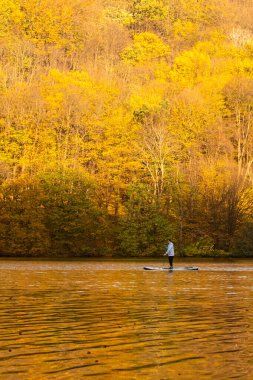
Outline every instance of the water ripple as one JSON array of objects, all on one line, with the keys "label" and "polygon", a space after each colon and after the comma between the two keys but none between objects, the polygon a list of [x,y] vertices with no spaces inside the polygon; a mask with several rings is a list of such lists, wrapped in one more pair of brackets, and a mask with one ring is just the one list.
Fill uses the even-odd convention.
[{"label": "water ripple", "polygon": [[145,380],[175,379],[179,377],[185,380],[200,379],[223,379],[234,378],[250,380],[253,367],[253,313],[249,303],[252,297],[253,279],[250,273],[242,276],[241,266],[239,271],[202,270],[198,273],[176,272],[171,275],[163,272],[149,273],[137,269],[138,263],[123,264],[114,263],[114,270],[107,270],[108,262],[102,272],[103,263],[99,263],[95,270],[95,261],[85,270],[76,263],[71,263],[68,269],[66,263],[38,263],[27,263],[14,263],[16,270],[10,269],[11,262],[1,271],[0,302],[0,380],[54,379],[53,380],[81,378],[86,377],[98,380],[116,378],[120,380],[141,378]]}]

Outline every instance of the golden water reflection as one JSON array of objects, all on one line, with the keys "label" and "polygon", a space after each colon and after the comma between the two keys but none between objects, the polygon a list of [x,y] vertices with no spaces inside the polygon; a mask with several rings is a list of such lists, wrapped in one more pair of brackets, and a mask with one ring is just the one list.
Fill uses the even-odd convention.
[{"label": "golden water reflection", "polygon": [[154,380],[195,379],[252,379],[253,361],[253,313],[252,309],[253,271],[215,271],[202,269],[198,272],[146,272],[142,270],[143,265],[138,263],[126,263],[111,268],[108,263],[93,263],[92,268],[83,263],[79,264],[59,263],[53,267],[46,264],[17,263],[13,262],[1,268],[0,329],[0,379],[92,379],[150,379]]}]

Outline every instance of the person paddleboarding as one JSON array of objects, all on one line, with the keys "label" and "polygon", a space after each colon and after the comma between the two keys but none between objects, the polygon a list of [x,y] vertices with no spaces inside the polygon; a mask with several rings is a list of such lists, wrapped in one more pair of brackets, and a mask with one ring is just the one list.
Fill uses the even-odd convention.
[{"label": "person paddleboarding", "polygon": [[173,269],[174,252],[174,245],[173,243],[169,238],[168,243],[167,249],[164,255],[165,256],[167,255],[169,260],[170,268],[168,269]]}]

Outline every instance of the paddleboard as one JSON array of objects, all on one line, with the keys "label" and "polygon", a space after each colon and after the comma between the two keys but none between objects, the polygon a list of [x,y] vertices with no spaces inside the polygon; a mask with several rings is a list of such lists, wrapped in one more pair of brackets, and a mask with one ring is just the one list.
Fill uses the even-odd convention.
[{"label": "paddleboard", "polygon": [[146,270],[150,270],[163,271],[181,271],[188,270],[195,271],[199,269],[198,267],[193,266],[191,267],[177,267],[170,269],[170,268],[154,267],[145,267],[142,269]]}]

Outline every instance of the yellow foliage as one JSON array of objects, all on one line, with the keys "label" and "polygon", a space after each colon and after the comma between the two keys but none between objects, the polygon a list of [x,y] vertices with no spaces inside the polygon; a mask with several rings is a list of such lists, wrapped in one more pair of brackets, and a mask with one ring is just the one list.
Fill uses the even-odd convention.
[{"label": "yellow foliage", "polygon": [[19,0],[0,0],[0,38],[3,37],[10,37],[11,33],[15,32],[15,28],[20,28],[21,24],[23,21],[23,14],[20,8],[20,4]]},{"label": "yellow foliage", "polygon": [[162,61],[158,63],[157,63],[154,68],[154,74],[156,79],[161,83],[167,84],[166,83],[170,78],[171,66],[166,62]]},{"label": "yellow foliage", "polygon": [[[142,193],[169,221],[172,214],[176,229],[192,223],[192,209],[207,212],[204,204],[206,188],[210,193],[209,204],[222,204],[222,231],[226,230],[223,217],[231,206],[229,196],[224,203],[222,197],[234,189],[234,197],[241,197],[241,208],[251,198],[252,176],[252,106],[253,50],[250,38],[244,43],[237,43],[231,34],[236,22],[227,19],[226,0],[105,0],[0,0],[0,37],[1,43],[0,68],[0,184],[26,175],[30,178],[57,170],[59,182],[64,182],[66,173],[75,173],[75,179],[80,173],[94,185],[89,195],[99,210],[105,209],[104,218],[109,214],[120,215],[127,202],[130,184],[135,183],[144,189]],[[236,189],[238,173],[243,177],[241,194]],[[71,178],[69,187],[74,189],[76,181]],[[198,204],[194,206],[194,190]],[[185,183],[180,188],[180,177]],[[81,210],[75,209],[74,218]],[[173,193],[176,186],[178,199]]]},{"label": "yellow foliage", "polygon": [[229,15],[229,5],[227,0],[223,0],[222,3],[218,0],[170,0],[169,5],[169,14],[173,23],[178,19],[186,21],[190,21],[196,23],[200,25],[212,26],[213,27],[221,23],[221,18],[227,19]]},{"label": "yellow foliage", "polygon": [[125,48],[121,55],[123,61],[132,65],[142,65],[150,62],[154,60],[159,60],[167,58],[170,52],[169,47],[162,42],[162,41],[156,34],[148,32],[136,34],[133,39],[133,43],[130,47]]},{"label": "yellow foliage", "polygon": [[197,24],[187,20],[188,21],[184,21],[179,19],[179,20],[176,21],[173,26],[173,30],[175,38],[179,40],[182,39],[187,39],[188,37],[195,36],[197,33],[199,29],[199,27]]},{"label": "yellow foliage", "polygon": [[200,169],[201,169],[200,174],[202,178],[202,182],[201,187],[203,193],[207,192],[211,193],[219,199],[222,195],[222,191],[226,191],[226,189],[231,183],[231,178],[233,178],[233,171],[231,166],[231,162],[225,159],[220,159],[216,160],[212,159],[206,162],[202,162]]},{"label": "yellow foliage", "polygon": [[159,110],[163,101],[164,97],[164,92],[165,88],[160,84],[158,82],[154,81],[155,82],[150,82],[150,83],[141,87],[136,87],[133,91],[129,99],[129,104],[131,108],[131,110],[135,111],[144,107],[148,110],[153,112]]},{"label": "yellow foliage", "polygon": [[243,192],[240,199],[239,206],[240,210],[243,214],[245,219],[252,220],[253,208],[253,188],[251,187],[252,188],[248,188],[245,190]]},{"label": "yellow foliage", "polygon": [[200,52],[196,49],[183,52],[182,54],[175,58],[174,62],[174,66],[171,72],[171,76],[172,80],[180,82],[185,86],[191,86],[203,80],[203,78],[210,76],[211,62],[209,55]]},{"label": "yellow foliage", "polygon": [[233,69],[232,73],[234,73],[237,75],[244,75],[250,78],[253,78],[253,60],[249,58],[246,57],[246,58],[240,60],[236,60],[233,62],[232,71]]},{"label": "yellow foliage", "polygon": [[134,0],[133,11],[133,16],[135,21],[139,21],[148,20],[157,21],[164,20],[167,18],[168,14],[168,6],[165,1],[161,0],[136,0],[135,2]]},{"label": "yellow foliage", "polygon": [[6,88],[6,84],[7,78],[6,74],[0,66],[0,91],[4,90]]},{"label": "yellow foliage", "polygon": [[[82,46],[82,42],[78,33],[75,17],[75,8],[71,1],[66,2],[63,0],[53,0],[55,1],[47,0],[40,1],[34,0],[20,0],[22,4],[23,20],[22,26],[24,35],[29,38],[32,42],[39,46],[50,45],[54,45],[55,47],[68,49],[70,51],[78,49]],[[81,6],[78,10],[81,11]]]},{"label": "yellow foliage", "polygon": [[111,20],[120,24],[127,26],[133,23],[134,19],[132,13],[131,13],[126,10],[119,7],[108,7],[107,9],[106,7],[105,13],[106,17]]}]

